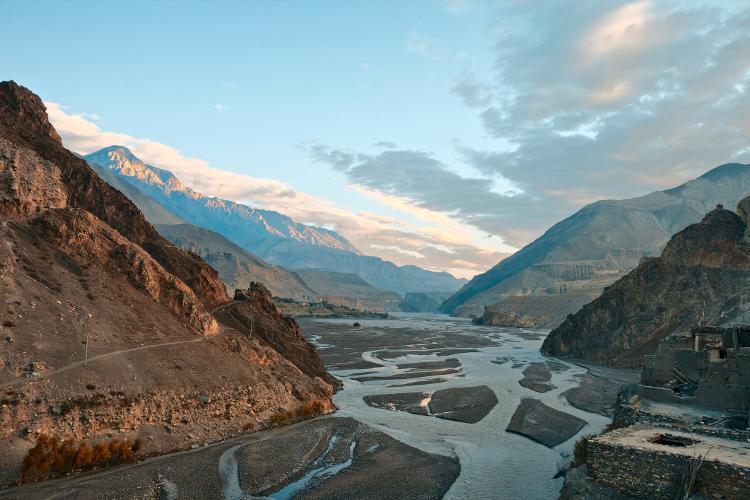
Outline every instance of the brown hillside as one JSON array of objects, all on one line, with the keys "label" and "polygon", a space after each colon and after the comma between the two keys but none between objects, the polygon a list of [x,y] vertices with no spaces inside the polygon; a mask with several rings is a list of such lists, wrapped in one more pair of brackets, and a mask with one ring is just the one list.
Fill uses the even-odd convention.
[{"label": "brown hillside", "polygon": [[[130,201],[99,178],[85,162],[63,148],[38,96],[12,82],[0,83],[0,351],[4,356],[0,371],[0,487],[16,482],[23,456],[41,434],[94,443],[113,438],[143,439],[143,454],[161,453],[217,440],[270,425],[278,414],[310,416],[299,408],[332,411],[333,378],[326,373],[315,349],[302,338],[297,324],[268,306],[264,297],[253,295],[238,303],[232,303],[216,272],[198,256],[181,250],[161,238]],[[226,305],[233,310],[232,321],[261,324],[263,330],[251,332],[215,321],[212,311]]]}]

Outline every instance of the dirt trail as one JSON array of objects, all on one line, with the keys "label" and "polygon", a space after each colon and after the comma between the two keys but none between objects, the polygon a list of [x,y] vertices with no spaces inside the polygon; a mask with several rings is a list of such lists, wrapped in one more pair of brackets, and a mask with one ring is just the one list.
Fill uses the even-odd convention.
[{"label": "dirt trail", "polygon": [[216,307],[209,311],[209,314],[214,315],[218,312],[226,308],[239,303],[243,301],[236,300],[227,303]]},{"label": "dirt trail", "polygon": [[[46,373],[31,377],[19,379],[1,384],[0,389],[2,389],[16,385],[21,385],[53,376],[71,369],[102,359],[126,353],[156,348],[184,344],[201,342],[207,339],[204,337],[194,338],[194,339],[153,344],[118,350],[91,357],[87,360],[83,360],[72,363],[55,370]],[[210,311],[211,316],[227,307],[231,306],[241,301],[232,301],[215,308]],[[221,335],[221,331],[216,335]]]},{"label": "dirt trail", "polygon": [[32,377],[17,379],[13,381],[0,384],[0,389],[12,386],[18,384],[24,384],[49,377],[74,368],[102,359],[126,353],[149,349],[189,343],[195,343],[204,341],[205,337],[200,337],[195,339],[154,344],[119,350],[106,353],[91,357],[86,360],[78,361],[52,371]]}]

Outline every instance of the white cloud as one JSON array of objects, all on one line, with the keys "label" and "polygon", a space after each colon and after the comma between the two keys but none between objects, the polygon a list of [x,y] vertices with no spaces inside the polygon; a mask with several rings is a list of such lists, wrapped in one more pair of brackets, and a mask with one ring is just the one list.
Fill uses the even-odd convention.
[{"label": "white cloud", "polygon": [[[368,212],[355,212],[330,201],[295,189],[279,181],[238,174],[217,168],[203,160],[186,156],[175,148],[149,139],[138,138],[127,134],[102,130],[94,123],[81,114],[73,114],[65,107],[53,102],[46,102],[50,120],[69,149],[84,154],[112,145],[125,145],[137,156],[148,163],[171,171],[187,185],[202,193],[281,212],[299,221],[308,221],[321,227],[331,228],[342,234],[364,253],[381,257],[399,264],[413,264],[439,271],[448,270],[461,277],[470,277],[492,265],[504,255],[497,248],[479,241],[476,235],[442,214],[418,207],[408,200],[390,196],[384,206],[398,206],[398,210],[425,222],[417,225],[392,216]],[[342,165],[346,163],[346,158],[338,158]]]},{"label": "white cloud", "polygon": [[[482,81],[467,73],[452,90],[470,107],[479,109],[478,117],[487,132],[498,142],[497,151],[460,148],[465,160],[487,177],[498,174],[511,180],[523,193],[503,202],[496,210],[507,210],[515,223],[498,229],[507,242],[531,238],[588,202],[604,198],[626,198],[677,185],[727,161],[750,162],[750,93],[744,92],[750,81],[750,6],[749,2],[673,1],[577,1],[574,9],[567,0],[549,0],[543,10],[523,1],[496,5],[497,24],[493,25],[495,62],[491,75]],[[483,99],[486,88],[493,100]]]},{"label": "white cloud", "polygon": [[221,112],[222,112],[226,110],[227,108],[222,104],[216,104],[211,107],[216,111]]}]

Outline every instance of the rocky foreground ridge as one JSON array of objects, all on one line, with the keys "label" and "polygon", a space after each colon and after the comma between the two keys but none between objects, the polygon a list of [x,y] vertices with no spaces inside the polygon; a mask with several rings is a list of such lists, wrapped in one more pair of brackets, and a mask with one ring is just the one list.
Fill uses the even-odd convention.
[{"label": "rocky foreground ridge", "polygon": [[0,486],[16,482],[22,457],[42,433],[89,444],[112,438],[143,439],[143,454],[156,454],[213,441],[270,424],[333,409],[331,397],[335,380],[326,372],[315,349],[303,339],[296,323],[276,309],[265,287],[253,286],[251,291],[232,301],[217,273],[197,255],[178,248],[160,236],[128,198],[101,179],[86,162],[64,148],[38,96],[11,81],[0,83],[0,314],[0,343],[3,363],[0,367]]},{"label": "rocky foreground ridge", "polygon": [[747,227],[750,202],[750,197],[741,200],[736,213],[722,208],[713,209],[699,223],[691,225],[674,235],[659,257],[646,259],[634,270],[604,290],[601,296],[570,316],[544,340],[542,351],[546,354],[556,356],[572,356],[597,362],[622,366],[639,366],[643,355],[654,352],[660,340],[672,333],[688,328],[701,320],[709,324],[723,324],[744,317],[749,305],[746,295],[750,278],[750,232]]}]

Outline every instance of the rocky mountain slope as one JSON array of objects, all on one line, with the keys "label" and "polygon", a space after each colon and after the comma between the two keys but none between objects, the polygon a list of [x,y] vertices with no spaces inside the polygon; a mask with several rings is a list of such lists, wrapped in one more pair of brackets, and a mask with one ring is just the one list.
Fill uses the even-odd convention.
[{"label": "rocky mountain slope", "polygon": [[170,172],[147,164],[136,157],[124,146],[112,146],[84,156],[91,163],[107,168],[172,213],[177,214],[186,222],[215,231],[246,250],[273,264],[290,269],[304,269],[315,268],[356,274],[375,287],[403,294],[412,291],[455,291],[466,281],[456,279],[448,273],[431,272],[414,266],[399,266],[375,257],[361,255],[355,247],[342,236],[330,230],[301,224],[278,212],[256,209],[230,201],[206,196],[185,185]]},{"label": "rocky mountain slope", "polygon": [[635,269],[609,287],[596,299],[568,318],[545,339],[542,350],[546,354],[557,356],[571,355],[597,362],[625,366],[638,366],[644,354],[652,354],[660,340],[671,333],[688,328],[703,317],[707,323],[719,324],[726,323],[746,314],[749,306],[746,295],[750,281],[750,233],[747,229],[750,198],[744,198],[738,208],[738,214],[726,209],[716,209],[708,213],[701,222],[691,225],[674,235],[659,257],[647,259]]},{"label": "rocky mountain slope", "polygon": [[244,247],[250,248],[257,247],[271,248],[278,242],[286,240],[356,253],[356,248],[344,238],[333,231],[297,223],[290,218],[277,212],[253,208],[230,201],[206,196],[185,185],[170,172],[147,164],[136,157],[127,148],[120,146],[112,146],[84,156],[87,161],[110,169],[173,213],[179,213],[184,220],[202,227],[210,227]]},{"label": "rocky mountain slope", "polygon": [[[198,256],[178,248],[162,238],[127,197],[102,180],[86,162],[64,148],[38,96],[10,81],[0,83],[0,324],[3,362],[0,368],[0,440],[0,487],[17,479],[21,458],[42,432],[90,444],[106,438],[142,438],[146,455],[179,449],[267,426],[274,415],[312,404],[322,411],[332,410],[332,377],[326,373],[314,348],[305,342],[294,322],[280,314],[266,293],[254,293],[232,302],[217,273]],[[255,325],[250,334],[219,314],[229,313]]]},{"label": "rocky mountain slope", "polygon": [[440,306],[442,311],[465,316],[482,316],[484,307],[491,306],[488,316],[490,320],[512,326],[520,326],[513,318],[519,318],[526,326],[549,327],[557,325],[569,314],[577,311],[580,305],[598,296],[604,288],[635,268],[643,257],[658,255],[673,234],[688,225],[699,221],[705,213],[717,204],[733,207],[750,191],[750,165],[726,164],[713,169],[700,177],[675,188],[627,200],[595,202],[555,225],[533,242],[484,273],[477,276]]},{"label": "rocky mountain slope", "polygon": [[398,305],[401,300],[400,296],[393,292],[387,292],[376,288],[368,284],[357,275],[348,273],[338,273],[326,270],[312,269],[306,269],[295,272],[307,286],[319,294],[322,300],[331,304],[344,306],[362,311],[368,311],[381,312],[398,310]]},{"label": "rocky mountain slope", "polygon": [[180,218],[157,203],[152,199],[144,194],[137,188],[124,180],[122,177],[117,175],[109,169],[95,164],[90,164],[93,170],[107,183],[127,196],[137,207],[141,211],[148,222],[155,226],[159,224],[183,224],[184,222]]},{"label": "rocky mountain slope", "polygon": [[248,289],[252,282],[261,282],[277,297],[290,298],[300,301],[314,301],[320,299],[320,294],[312,290],[294,273],[277,266],[273,266],[235,244],[213,231],[189,224],[156,224],[158,232],[179,247],[199,255],[218,272],[228,289]]}]

